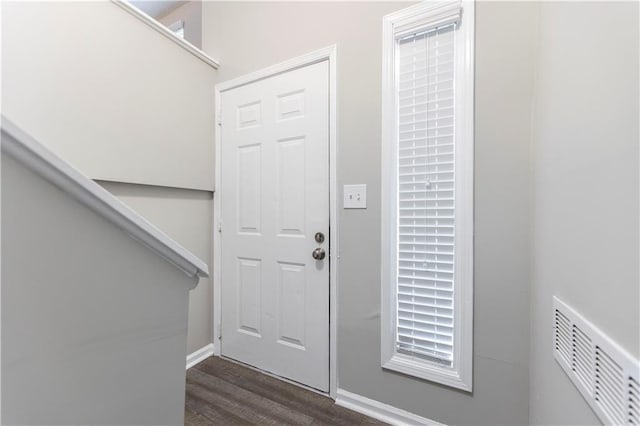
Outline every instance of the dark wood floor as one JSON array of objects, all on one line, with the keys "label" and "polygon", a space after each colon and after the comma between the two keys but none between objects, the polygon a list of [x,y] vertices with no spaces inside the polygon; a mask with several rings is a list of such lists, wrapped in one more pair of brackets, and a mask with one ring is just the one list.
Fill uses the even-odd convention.
[{"label": "dark wood floor", "polygon": [[331,399],[255,371],[246,367],[217,357],[211,357],[187,371],[185,424],[194,426],[207,425],[385,425],[383,423],[334,404]]}]

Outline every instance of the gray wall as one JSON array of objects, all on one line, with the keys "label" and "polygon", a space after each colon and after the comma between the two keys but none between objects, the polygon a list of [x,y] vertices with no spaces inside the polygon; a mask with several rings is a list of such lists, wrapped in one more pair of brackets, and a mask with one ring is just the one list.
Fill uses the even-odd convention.
[{"label": "gray wall", "polygon": [[195,280],[109,222],[3,153],[2,158],[2,291],[1,295],[2,353],[2,425],[32,424],[177,425],[183,422],[185,390],[185,350],[187,330],[188,293]]},{"label": "gray wall", "polygon": [[[126,182],[131,185],[103,185],[109,190],[211,266],[211,204],[214,170],[214,92],[215,70],[109,1],[91,2],[10,2],[2,3],[2,113],[65,160],[93,179]],[[211,343],[210,296],[210,279],[202,279],[190,297],[189,336],[187,350],[191,352]]]},{"label": "gray wall", "polygon": [[189,1],[184,4],[164,15],[156,19],[167,27],[180,20],[184,21],[184,39],[188,41],[196,47],[201,48],[202,44],[202,1]]},{"label": "gray wall", "polygon": [[204,190],[213,190],[214,126],[213,85],[215,70],[111,2],[9,2],[2,4],[2,109],[4,115],[91,178]]},{"label": "gray wall", "polygon": [[380,254],[381,106],[381,31],[383,15],[405,7],[408,3],[257,3],[207,2],[203,5],[203,49],[224,64],[217,76],[217,81],[224,81],[337,42],[337,94],[338,184],[363,183],[368,184],[368,210],[340,211],[340,257],[338,307],[338,367],[340,388],[449,424],[523,424],[528,422],[528,374],[529,250],[528,241],[530,201],[529,160],[531,103],[534,65],[533,52],[537,38],[537,4],[479,2],[477,6],[476,75],[476,237],[474,394],[468,394],[424,381],[382,370],[380,364],[380,272],[372,263]]},{"label": "gray wall", "polygon": [[[211,192],[111,182],[101,181],[97,182],[176,241],[188,249],[207,264],[212,265],[212,196]],[[200,278],[198,286],[190,292],[187,352],[191,353],[211,343],[212,339],[212,326],[211,309],[212,303],[211,278]]]},{"label": "gray wall", "polygon": [[531,389],[530,418],[532,424],[599,424],[598,420],[552,357],[552,296],[557,295],[601,329],[638,359],[640,354],[639,269],[639,169],[638,92],[639,60],[638,3],[545,2],[541,4],[539,60],[534,122],[535,135],[532,147],[533,163],[532,303],[531,320]]}]

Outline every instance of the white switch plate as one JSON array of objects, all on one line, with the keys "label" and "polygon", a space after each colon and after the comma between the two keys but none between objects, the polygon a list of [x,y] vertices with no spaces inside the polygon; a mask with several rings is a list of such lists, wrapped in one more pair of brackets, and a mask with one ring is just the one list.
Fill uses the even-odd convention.
[{"label": "white switch plate", "polygon": [[344,185],[344,191],[343,189],[344,197],[344,209],[366,209],[366,184],[359,184],[355,185]]}]

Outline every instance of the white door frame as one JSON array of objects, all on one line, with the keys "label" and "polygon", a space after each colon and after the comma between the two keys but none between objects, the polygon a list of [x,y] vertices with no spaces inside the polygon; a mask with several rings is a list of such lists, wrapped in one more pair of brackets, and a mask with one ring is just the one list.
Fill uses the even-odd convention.
[{"label": "white door frame", "polygon": [[[215,85],[216,120],[215,133],[215,185],[219,185],[221,181],[221,148],[220,139],[221,131],[219,123],[221,93],[232,89],[319,62],[328,61],[329,65],[329,174],[330,206],[329,251],[330,255],[329,294],[330,309],[329,316],[329,361],[329,396],[335,399],[337,388],[337,297],[338,261],[339,257],[338,238],[337,176],[336,169],[337,152],[336,133],[336,44],[307,54],[234,79]],[[221,254],[220,250],[221,208],[216,190],[213,197],[214,226],[213,239],[214,262],[213,269],[213,339],[214,355],[220,356],[221,351],[219,334],[221,321],[221,278],[220,274]]]}]

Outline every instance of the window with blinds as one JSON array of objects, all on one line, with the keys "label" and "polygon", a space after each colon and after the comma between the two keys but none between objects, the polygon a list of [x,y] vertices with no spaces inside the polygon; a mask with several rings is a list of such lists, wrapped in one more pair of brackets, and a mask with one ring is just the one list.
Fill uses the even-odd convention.
[{"label": "window with blinds", "polygon": [[397,331],[396,343],[397,351],[451,366],[453,359],[454,292],[455,180],[455,113],[454,58],[455,24],[450,24],[400,39],[397,52],[398,74],[397,196]]},{"label": "window with blinds", "polygon": [[385,17],[383,29],[384,44],[383,95],[383,127],[382,334],[382,367],[468,391],[472,391],[473,251],[473,72],[474,4],[472,0],[429,0]]}]

